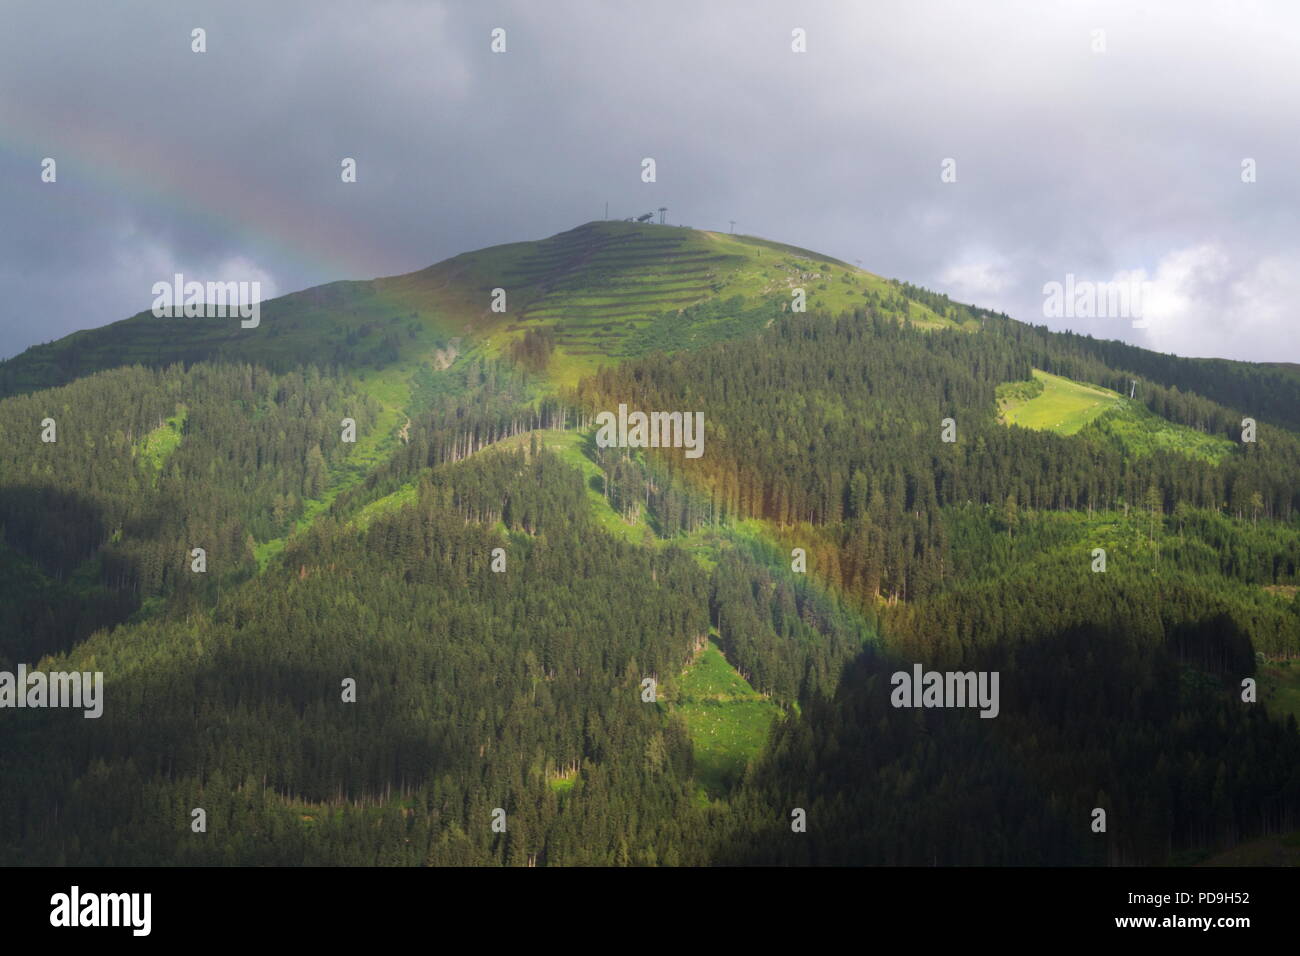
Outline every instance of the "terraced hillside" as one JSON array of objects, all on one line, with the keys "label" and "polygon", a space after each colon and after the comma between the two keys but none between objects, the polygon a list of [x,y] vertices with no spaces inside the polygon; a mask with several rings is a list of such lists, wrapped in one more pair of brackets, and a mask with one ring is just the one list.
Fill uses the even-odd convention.
[{"label": "terraced hillside", "polygon": [[[928,305],[907,295],[904,286],[807,250],[759,239],[676,227],[618,222],[591,222],[541,241],[493,247],[462,255],[417,274],[383,281],[392,297],[413,302],[436,302],[435,314],[458,317],[452,324],[493,351],[504,350],[530,330],[545,334],[554,347],[548,377],[557,384],[570,384],[602,363],[655,351],[697,347],[755,330],[792,308],[794,289],[803,288],[807,308],[838,312],[869,304],[929,328],[979,324],[966,314],[939,315]],[[491,311],[496,289],[505,290],[505,311]]]},{"label": "terraced hillside", "polygon": [[[259,328],[245,330],[234,320],[154,318],[150,312],[33,348],[0,365],[0,396],[62,384],[95,371],[137,363],[152,366],[217,359],[255,362],[280,371],[304,363],[373,367],[436,365],[452,340],[460,339],[459,354],[499,354],[532,330],[545,333],[555,345],[547,376],[555,384],[570,384],[601,364],[652,351],[693,348],[758,329],[791,308],[793,290],[804,288],[807,309],[835,313],[867,304],[925,327],[979,327],[970,310],[952,305],[941,315],[909,287],[813,252],[761,239],[666,226],[598,220],[541,240],[495,246],[460,255],[414,273],[366,281],[336,282],[263,302]],[[493,311],[495,289],[505,290],[504,311]]]}]

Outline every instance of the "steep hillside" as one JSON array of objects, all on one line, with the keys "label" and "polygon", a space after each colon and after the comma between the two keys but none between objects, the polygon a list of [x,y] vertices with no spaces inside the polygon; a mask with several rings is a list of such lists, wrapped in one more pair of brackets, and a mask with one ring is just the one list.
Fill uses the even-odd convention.
[{"label": "steep hillside", "polygon": [[[40,708],[0,716],[0,862],[485,864],[864,863],[1159,863],[1205,854],[1300,823],[1300,745],[1288,662],[1300,655],[1300,457],[1290,369],[1183,359],[1032,327],[775,242],[668,227],[595,222],[545,240],[482,249],[406,276],[325,286],[266,303],[260,327],[140,317],[28,352],[0,368],[13,394],[0,400],[0,672],[20,663],[105,673],[103,719]],[[892,672],[917,665],[1003,674],[998,720],[963,710],[899,713],[887,694]],[[596,446],[593,415],[619,405],[701,411],[708,431],[704,454]],[[1125,823],[1101,840],[1087,826],[1097,805]],[[186,813],[206,808],[211,831],[193,840]],[[790,807],[808,810],[809,832],[791,841]],[[1243,416],[1258,417],[1258,441],[1242,441]],[[796,288],[807,291],[807,314],[791,314]],[[1242,699],[1243,679],[1257,677],[1258,701]],[[647,677],[664,693],[646,702]]]}]

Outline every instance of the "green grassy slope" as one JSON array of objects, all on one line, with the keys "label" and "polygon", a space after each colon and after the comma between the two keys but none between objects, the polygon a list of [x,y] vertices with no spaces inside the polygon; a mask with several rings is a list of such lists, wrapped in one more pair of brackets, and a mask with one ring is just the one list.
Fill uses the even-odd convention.
[{"label": "green grassy slope", "polygon": [[181,442],[188,410],[184,404],[177,404],[176,414],[166,419],[165,423],[149,433],[137,445],[138,461],[155,479]]},{"label": "green grassy slope", "polygon": [[1006,383],[998,388],[998,415],[1004,424],[1054,432],[1066,436],[1081,434],[1117,444],[1127,453],[1138,456],[1158,451],[1167,451],[1216,462],[1232,452],[1232,442],[1163,420],[1142,405],[1111,390],[1033,369],[1033,382]]},{"label": "green grassy slope", "polygon": [[771,724],[781,713],[776,704],[757,692],[728,662],[717,645],[710,641],[670,692],[673,711],[684,718],[694,746],[695,773],[706,797],[715,799],[724,795],[739,782],[748,763],[763,750]]},{"label": "green grassy slope", "polygon": [[1042,389],[1030,397],[1000,389],[999,402],[1001,419],[1006,423],[1068,435],[1075,434],[1088,423],[1119,404],[1121,397],[1113,391],[1073,381],[1036,369],[1032,372],[1036,381],[1042,384]]},{"label": "green grassy slope", "polygon": [[[920,303],[904,301],[896,284],[833,259],[802,249],[751,237],[719,234],[678,227],[603,221],[588,223],[544,240],[496,246],[455,257],[419,273],[382,281],[390,294],[409,301],[436,300],[438,313],[450,317],[450,327],[483,343],[489,352],[498,352],[530,329],[549,330],[557,347],[547,374],[555,384],[570,385],[603,363],[658,348],[671,350],[705,344],[759,328],[791,306],[793,289],[804,288],[807,307],[835,312],[863,305],[869,296],[897,298],[914,323],[934,328],[958,324]],[[506,290],[505,312],[492,312],[493,289]]]}]

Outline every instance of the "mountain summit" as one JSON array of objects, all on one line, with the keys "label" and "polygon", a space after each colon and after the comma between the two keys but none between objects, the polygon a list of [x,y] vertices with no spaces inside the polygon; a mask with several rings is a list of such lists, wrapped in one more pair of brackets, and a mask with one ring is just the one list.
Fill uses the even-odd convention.
[{"label": "mountain summit", "polygon": [[542,240],[511,243],[467,252],[413,273],[370,280],[333,282],[262,302],[260,327],[250,330],[220,319],[156,318],[149,312],[34,347],[0,365],[0,396],[61,384],[96,371],[131,364],[154,366],[217,359],[247,361],[280,370],[304,363],[375,367],[445,360],[450,342],[457,340],[459,354],[476,345],[495,355],[506,351],[530,330],[554,348],[553,379],[568,384],[604,363],[650,352],[696,346],[748,331],[795,307],[797,289],[805,308],[835,313],[870,304],[929,327],[975,324],[974,312],[905,296],[910,288],[811,251],[759,238],[660,225],[595,220]]}]

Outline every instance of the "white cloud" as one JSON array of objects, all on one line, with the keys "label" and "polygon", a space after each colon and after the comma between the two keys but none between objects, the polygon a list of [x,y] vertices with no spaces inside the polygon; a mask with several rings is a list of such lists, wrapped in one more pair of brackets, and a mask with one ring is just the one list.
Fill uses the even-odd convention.
[{"label": "white cloud", "polygon": [[949,266],[941,275],[941,280],[946,290],[951,290],[952,297],[958,300],[975,304],[984,304],[1007,289],[1012,280],[1007,271],[1005,261],[998,257],[971,259]]},{"label": "white cloud", "polygon": [[1206,243],[1169,252],[1161,258],[1151,276],[1141,275],[1149,282],[1142,301],[1147,343],[1158,350],[1190,355],[1225,356],[1260,361],[1288,358],[1278,347],[1278,339],[1294,326],[1296,305],[1300,300],[1300,255],[1293,251],[1273,254],[1261,259],[1244,253],[1234,254],[1219,243]]},{"label": "white cloud", "polygon": [[[1294,209],[1300,200],[1300,141],[1282,117],[1300,114],[1300,4],[1192,0],[1160,6],[1101,0],[1085,5],[1005,0],[996,16],[963,0],[883,0],[866,6],[816,0],[728,0],[612,6],[573,0],[466,4],[319,0],[309,6],[231,0],[210,13],[208,55],[194,57],[169,20],[119,5],[91,5],[78,17],[50,17],[40,0],[9,0],[0,41],[0,88],[22,91],[0,103],[12,147],[0,155],[0,248],[0,293],[12,315],[0,324],[0,356],[77,328],[106,324],[143,307],[157,274],[245,269],[282,292],[339,279],[399,274],[484,245],[544,237],[598,216],[668,205],[670,221],[723,230],[736,218],[746,232],[805,247],[1035,323],[1043,322],[1043,283],[1069,274],[1098,281],[1141,263],[1155,283],[1151,330],[1112,320],[1048,323],[1179,352],[1297,361]],[[52,152],[60,159],[58,187],[42,184],[32,171]],[[341,185],[340,157],[359,159],[359,184]],[[641,183],[639,161],[649,154],[659,161],[659,183]],[[509,54],[490,53],[489,30],[508,28]],[[809,53],[791,53],[789,28],[808,28]],[[1259,182],[1242,184],[1239,163],[1247,155],[1258,160]],[[117,219],[130,217],[143,235],[116,240]],[[942,158],[959,161],[959,181],[940,183]],[[1108,53],[1091,53],[1091,29],[1106,28]]]},{"label": "white cloud", "polygon": [[212,281],[259,282],[259,301],[265,301],[279,296],[279,284],[271,271],[247,256],[240,254],[230,254],[217,259],[179,256],[172,247],[141,230],[133,223],[123,223],[117,228],[112,245],[115,266],[109,273],[115,295],[143,310],[149,308],[153,300],[152,284],[160,281],[170,282],[175,274],[180,273],[188,280],[204,282]]},{"label": "white cloud", "polygon": [[224,260],[215,273],[215,281],[258,282],[260,295],[257,301],[266,301],[279,295],[277,283],[273,275],[268,271],[244,256],[237,256]]}]

